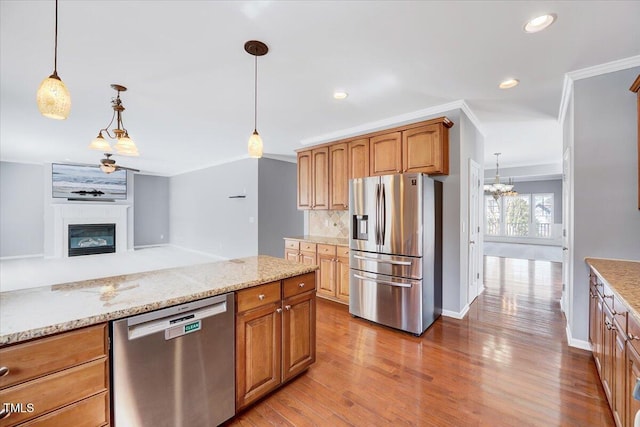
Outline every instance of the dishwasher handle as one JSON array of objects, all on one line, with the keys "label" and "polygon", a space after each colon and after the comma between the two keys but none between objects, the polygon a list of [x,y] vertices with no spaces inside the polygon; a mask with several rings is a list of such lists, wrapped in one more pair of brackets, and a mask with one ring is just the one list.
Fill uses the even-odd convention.
[{"label": "dishwasher handle", "polygon": [[132,340],[158,333],[164,332],[165,340],[167,340],[198,331],[202,329],[202,320],[206,318],[226,313],[229,308],[225,297],[224,300],[213,304],[208,305],[189,311],[179,311],[179,307],[174,308],[172,307],[174,314],[168,313],[166,317],[157,318],[140,323],[134,322],[128,324],[128,339]]}]

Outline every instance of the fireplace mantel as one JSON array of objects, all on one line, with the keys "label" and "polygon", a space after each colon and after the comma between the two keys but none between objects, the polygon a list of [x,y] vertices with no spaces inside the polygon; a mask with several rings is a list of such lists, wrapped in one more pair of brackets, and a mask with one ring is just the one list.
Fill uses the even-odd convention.
[{"label": "fireplace mantel", "polygon": [[128,230],[128,209],[132,206],[125,204],[76,203],[70,203],[66,204],[53,204],[54,215],[53,220],[53,257],[58,258],[64,258],[68,257],[68,226],[71,224],[88,224],[111,223],[116,224],[116,253],[121,253],[133,249],[129,247]]}]

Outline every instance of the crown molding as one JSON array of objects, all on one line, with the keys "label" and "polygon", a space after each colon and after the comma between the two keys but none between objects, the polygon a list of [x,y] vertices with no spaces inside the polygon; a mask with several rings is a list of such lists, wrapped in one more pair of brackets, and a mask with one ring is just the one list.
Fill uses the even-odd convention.
[{"label": "crown molding", "polygon": [[481,123],[475,114],[464,100],[458,100],[424,109],[423,109],[360,125],[321,135],[300,140],[300,144],[304,146],[309,145],[315,145],[352,137],[414,122],[429,118],[435,115],[457,109],[462,110],[476,127],[480,133],[484,136],[482,129]]},{"label": "crown molding", "polygon": [[576,70],[566,73],[564,77],[563,88],[558,117],[558,121],[563,127],[572,94],[574,81],[593,77],[640,66],[640,55],[630,57]]}]

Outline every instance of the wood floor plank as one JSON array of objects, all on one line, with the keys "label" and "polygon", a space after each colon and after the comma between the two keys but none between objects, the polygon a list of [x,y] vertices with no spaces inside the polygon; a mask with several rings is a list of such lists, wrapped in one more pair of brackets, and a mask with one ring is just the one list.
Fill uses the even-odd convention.
[{"label": "wood floor plank", "polygon": [[485,291],[474,301],[464,319],[440,318],[420,337],[383,327],[364,320],[350,317],[346,306],[319,299],[317,303],[317,362],[303,375],[231,420],[225,425],[347,426],[614,426],[613,420],[590,353],[567,346],[564,317],[558,304],[561,294],[561,265],[557,263],[485,257]]}]

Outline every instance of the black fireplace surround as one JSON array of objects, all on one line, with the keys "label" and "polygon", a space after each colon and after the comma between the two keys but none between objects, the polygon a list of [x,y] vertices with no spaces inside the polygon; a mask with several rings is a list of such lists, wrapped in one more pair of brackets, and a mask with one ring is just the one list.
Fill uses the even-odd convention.
[{"label": "black fireplace surround", "polygon": [[116,224],[70,224],[68,227],[68,237],[69,257],[107,253],[115,253],[116,249],[116,241],[115,228]]}]

